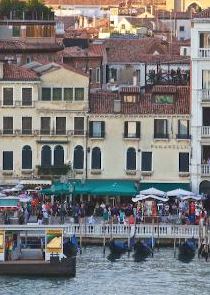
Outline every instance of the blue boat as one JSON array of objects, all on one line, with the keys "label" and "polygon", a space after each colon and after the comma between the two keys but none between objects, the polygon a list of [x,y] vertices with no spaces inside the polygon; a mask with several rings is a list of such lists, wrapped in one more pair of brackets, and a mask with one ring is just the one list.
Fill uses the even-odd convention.
[{"label": "blue boat", "polygon": [[190,238],[192,239],[188,239],[179,246],[179,259],[181,260],[190,259],[194,258],[196,251],[196,242],[194,238]]},{"label": "blue boat", "polygon": [[65,256],[70,257],[76,256],[78,251],[79,251],[79,247],[76,236],[74,235],[70,238],[68,238],[64,239],[63,244],[63,252]]},{"label": "blue boat", "polygon": [[150,239],[139,240],[135,243],[134,248],[134,259],[136,260],[140,260],[144,259],[149,256],[153,256],[154,240],[152,238]]},{"label": "blue boat", "polygon": [[121,241],[123,240],[118,240],[112,239],[110,242],[109,246],[111,253],[121,254],[125,253],[129,251],[133,248],[134,244],[134,239],[133,237],[130,241],[130,246],[129,248],[128,242],[127,240]]}]

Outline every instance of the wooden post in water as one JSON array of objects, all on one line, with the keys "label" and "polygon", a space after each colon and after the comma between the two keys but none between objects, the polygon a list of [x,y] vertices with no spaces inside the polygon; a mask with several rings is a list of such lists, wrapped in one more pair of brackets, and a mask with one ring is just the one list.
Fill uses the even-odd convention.
[{"label": "wooden post in water", "polygon": [[103,253],[105,257],[106,249],[106,227],[105,222],[104,220],[103,227]]},{"label": "wooden post in water", "polygon": [[80,240],[80,254],[82,254],[82,229],[81,222],[81,218],[79,218],[79,226]]},{"label": "wooden post in water", "polygon": [[152,258],[154,255],[154,217],[152,217]]},{"label": "wooden post in water", "polygon": [[160,236],[159,238],[160,234],[159,223],[159,216],[157,216],[158,232],[158,236],[157,243],[157,248],[159,252],[160,240]]},{"label": "wooden post in water", "polygon": [[176,238],[175,225],[175,220],[173,225],[174,227],[174,259],[176,256]]},{"label": "wooden post in water", "polygon": [[130,239],[131,231],[130,220],[128,223],[128,258],[130,255],[130,249],[131,251],[130,247],[131,249],[131,243]]}]

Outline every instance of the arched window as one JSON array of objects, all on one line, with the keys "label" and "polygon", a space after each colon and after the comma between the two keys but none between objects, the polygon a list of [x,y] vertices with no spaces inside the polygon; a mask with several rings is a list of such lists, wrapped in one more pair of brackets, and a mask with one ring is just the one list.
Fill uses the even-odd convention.
[{"label": "arched window", "polygon": [[126,163],[126,170],[136,170],[136,150],[133,148],[128,148],[127,152]]},{"label": "arched window", "polygon": [[84,167],[84,151],[82,146],[79,145],[75,147],[74,150],[73,168],[76,169],[83,169]]},{"label": "arched window", "polygon": [[32,169],[32,151],[30,146],[27,145],[23,147],[22,150],[22,169]]},{"label": "arched window", "polygon": [[101,152],[100,148],[96,147],[92,149],[91,169],[101,169]]},{"label": "arched window", "polygon": [[41,166],[47,168],[49,168],[51,165],[51,148],[48,146],[46,145],[42,147],[41,154]]},{"label": "arched window", "polygon": [[64,164],[64,150],[62,146],[59,145],[55,147],[54,152],[54,166],[57,167],[62,167]]}]

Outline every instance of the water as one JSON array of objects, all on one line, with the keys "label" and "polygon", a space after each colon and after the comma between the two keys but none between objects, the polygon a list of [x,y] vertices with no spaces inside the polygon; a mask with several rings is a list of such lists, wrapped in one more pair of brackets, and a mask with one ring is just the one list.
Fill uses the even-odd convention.
[{"label": "water", "polygon": [[[0,294],[12,295],[14,294],[29,295],[33,294],[62,295],[134,295],[142,294],[147,295],[187,295],[185,294],[196,295],[200,294],[205,295],[210,295],[210,261],[206,263],[204,260],[200,260],[196,257],[189,263],[185,263],[181,262],[174,257],[172,248],[165,248],[155,253],[154,258],[149,258],[145,261],[141,262],[134,262],[132,255],[128,258],[127,253],[113,263],[103,256],[103,252],[101,247],[87,247],[83,252],[82,256],[79,256],[77,262],[77,277],[70,279],[40,279],[0,277]],[[106,257],[110,251],[107,249]]]}]

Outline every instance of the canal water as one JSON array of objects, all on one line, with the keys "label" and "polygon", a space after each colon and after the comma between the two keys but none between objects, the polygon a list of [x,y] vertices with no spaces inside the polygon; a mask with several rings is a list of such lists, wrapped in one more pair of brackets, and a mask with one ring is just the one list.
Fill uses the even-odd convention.
[{"label": "canal water", "polygon": [[106,257],[103,256],[103,249],[100,247],[88,247],[83,250],[83,254],[77,258],[77,277],[70,279],[53,279],[39,278],[35,279],[15,277],[11,278],[5,277],[0,277],[0,294],[11,295],[15,294],[22,295],[29,295],[34,294],[39,295],[43,294],[50,295],[134,295],[142,294],[147,295],[210,295],[210,261],[206,263],[196,257],[189,263],[183,263],[174,257],[173,248],[163,248],[155,252],[154,257],[141,262],[134,262],[132,255],[129,258],[127,254],[113,262],[107,259],[107,255],[109,254],[109,250],[106,251]]}]

